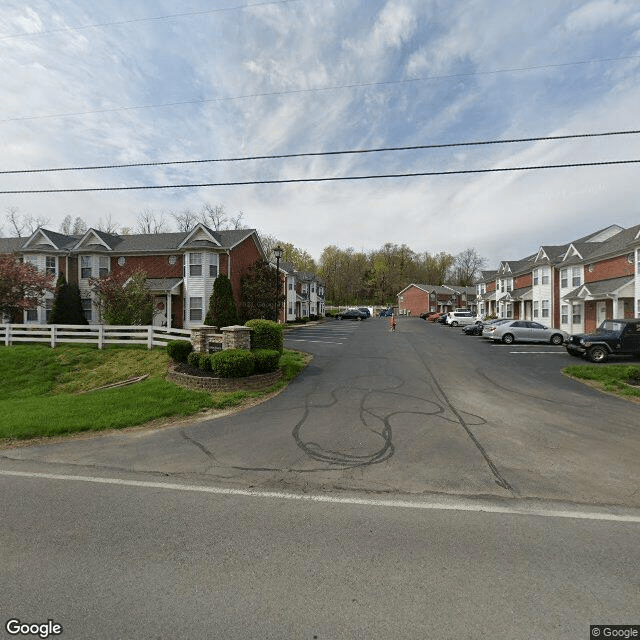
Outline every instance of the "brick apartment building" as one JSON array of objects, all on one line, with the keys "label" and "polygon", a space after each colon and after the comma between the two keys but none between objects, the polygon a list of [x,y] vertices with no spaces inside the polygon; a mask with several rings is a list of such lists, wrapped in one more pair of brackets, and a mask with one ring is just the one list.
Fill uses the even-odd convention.
[{"label": "brick apartment building", "polygon": [[627,318],[640,317],[640,225],[626,229],[617,225],[611,225],[591,234],[562,245],[543,245],[536,253],[516,261],[502,260],[497,271],[483,271],[476,287],[479,314],[537,321],[572,333],[591,332],[606,318]]},{"label": "brick apartment building", "polygon": [[[90,288],[89,279],[103,276],[109,273],[144,271],[147,276],[147,285],[154,295],[155,313],[153,322],[157,325],[186,328],[203,324],[214,282],[219,273],[230,277],[236,305],[240,303],[240,278],[252,263],[265,255],[256,231],[251,229],[224,231],[214,231],[201,223],[188,232],[126,235],[116,235],[90,229],[81,237],[67,235],[40,228],[28,238],[0,238],[0,254],[16,254],[42,271],[58,276],[61,272],[69,283],[77,283],[80,289],[85,318],[92,324],[100,323],[99,310]],[[40,308],[24,312],[23,323],[46,324],[54,296],[48,295]]]}]

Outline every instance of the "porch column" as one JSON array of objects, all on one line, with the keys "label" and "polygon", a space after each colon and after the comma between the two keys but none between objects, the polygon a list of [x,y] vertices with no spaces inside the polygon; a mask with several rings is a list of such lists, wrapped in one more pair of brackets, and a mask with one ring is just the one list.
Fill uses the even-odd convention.
[{"label": "porch column", "polygon": [[172,296],[170,290],[166,295],[166,304],[167,324],[167,328],[170,329],[172,325],[171,315],[172,313]]}]

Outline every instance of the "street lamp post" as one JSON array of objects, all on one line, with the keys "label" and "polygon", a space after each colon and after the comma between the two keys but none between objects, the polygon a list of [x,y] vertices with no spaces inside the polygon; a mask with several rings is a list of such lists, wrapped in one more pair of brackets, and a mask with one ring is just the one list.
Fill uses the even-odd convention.
[{"label": "street lamp post", "polygon": [[280,307],[279,300],[279,295],[280,289],[279,282],[280,278],[279,273],[279,262],[283,255],[283,251],[279,244],[272,250],[276,258],[276,287],[275,294],[276,292],[275,303],[275,321],[278,322],[279,308]]}]

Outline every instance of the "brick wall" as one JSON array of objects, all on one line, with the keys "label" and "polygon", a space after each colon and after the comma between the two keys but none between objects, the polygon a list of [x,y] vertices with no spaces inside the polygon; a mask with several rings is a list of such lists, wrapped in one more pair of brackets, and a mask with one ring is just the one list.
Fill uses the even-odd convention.
[{"label": "brick wall", "polygon": [[[235,302],[238,309],[240,308],[240,291],[241,293],[240,279],[251,265],[261,256],[253,236],[250,236],[231,250],[231,274],[230,278]],[[221,254],[220,259],[220,271],[228,276],[226,255]]]},{"label": "brick wall", "polygon": [[517,289],[532,286],[532,272],[527,272],[529,273],[519,275],[514,278],[514,289]]},{"label": "brick wall", "polygon": [[585,283],[609,279],[626,276],[633,276],[635,273],[634,265],[629,263],[626,254],[625,255],[594,263],[593,264],[593,271],[590,272],[588,267],[585,267],[584,272]]},{"label": "brick wall", "polygon": [[[430,302],[428,293],[414,286],[410,286],[402,295],[404,299],[403,302],[399,302],[399,308],[409,310],[412,316],[418,316],[422,313],[430,310]],[[436,306],[435,299],[433,303],[434,308]]]},{"label": "brick wall", "polygon": [[126,264],[122,267],[118,266],[117,256],[112,256],[110,265],[112,273],[116,274],[124,272],[129,274],[143,270],[149,278],[179,278],[183,277],[183,255],[176,254],[177,260],[175,265],[170,265],[168,261],[169,255],[131,256],[126,256]]}]

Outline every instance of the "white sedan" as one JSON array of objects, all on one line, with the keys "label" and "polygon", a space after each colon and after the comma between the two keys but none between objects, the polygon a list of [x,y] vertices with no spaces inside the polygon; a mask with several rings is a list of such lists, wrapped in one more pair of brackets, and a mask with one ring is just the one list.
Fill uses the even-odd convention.
[{"label": "white sedan", "polygon": [[568,334],[561,330],[550,328],[537,322],[525,320],[512,320],[495,326],[487,337],[495,341],[500,341],[506,344],[510,344],[517,340],[518,341],[548,342],[555,345],[561,345],[568,338]]}]

